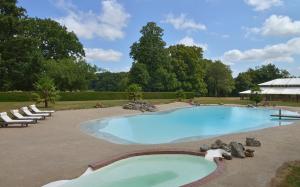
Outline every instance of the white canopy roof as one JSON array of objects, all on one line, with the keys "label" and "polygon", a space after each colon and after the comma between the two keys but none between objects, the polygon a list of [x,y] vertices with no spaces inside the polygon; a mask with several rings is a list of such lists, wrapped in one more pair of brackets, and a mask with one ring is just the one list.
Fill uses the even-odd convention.
[{"label": "white canopy roof", "polygon": [[[300,95],[300,86],[298,87],[288,87],[284,88],[278,87],[261,87],[261,92],[259,92],[259,94],[268,95]],[[251,94],[251,90],[245,90],[247,91],[239,92],[241,94]]]},{"label": "white canopy roof", "polygon": [[284,78],[280,79],[277,79],[263,83],[259,84],[259,86],[299,86],[300,88],[300,78]]}]

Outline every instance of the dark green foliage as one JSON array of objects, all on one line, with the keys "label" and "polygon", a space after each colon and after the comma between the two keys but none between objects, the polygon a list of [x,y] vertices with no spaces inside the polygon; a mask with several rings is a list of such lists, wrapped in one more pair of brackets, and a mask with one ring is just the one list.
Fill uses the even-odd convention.
[{"label": "dark green foliage", "polygon": [[163,29],[159,27],[154,22],[150,22],[140,30],[142,35],[138,42],[135,42],[131,47],[130,55],[133,59],[134,63],[130,72],[130,83],[134,83],[140,85],[144,91],[157,91],[176,90],[178,83],[175,74],[172,72],[171,59],[165,46],[167,44],[162,40],[163,33]]},{"label": "dark green foliage", "polygon": [[168,49],[172,59],[173,72],[174,72],[179,83],[177,87],[183,90],[188,91],[194,91],[202,95],[206,95],[207,91],[207,87],[204,79],[207,66],[207,61],[203,59],[203,50],[199,47],[194,46],[192,47],[181,45],[177,45],[173,46],[170,46]]},{"label": "dark green foliage", "polygon": [[127,91],[128,95],[128,99],[131,100],[135,101],[138,100],[142,99],[142,88],[137,84],[133,84],[129,85],[126,91]]},{"label": "dark green foliage", "polygon": [[[84,55],[83,47],[74,33],[66,31],[68,30],[55,21],[48,19],[29,18],[26,14],[26,10],[21,7],[17,7],[17,0],[1,0],[0,3],[0,79],[0,90],[34,90],[34,83],[45,70],[43,66],[43,61],[46,59],[54,59],[58,60],[67,58],[76,59],[81,59]],[[79,62],[77,66],[82,66]]]},{"label": "dark green foliage", "polygon": [[260,94],[261,90],[259,86],[258,85],[254,85],[251,89],[251,91],[250,100],[255,102],[256,107],[257,105],[257,104],[261,102],[263,99],[262,95]]},{"label": "dark green foliage", "polygon": [[150,80],[150,77],[148,72],[147,67],[145,64],[141,63],[134,63],[131,68],[130,72],[129,73],[129,82],[131,83],[140,85],[143,88],[147,88],[147,86]]},{"label": "dark green foliage", "polygon": [[105,72],[97,73],[96,80],[95,79],[92,83],[92,89],[96,90],[97,91],[118,91],[116,92],[124,91],[126,90],[128,82],[128,74],[129,73],[125,72],[114,73],[106,71]]},{"label": "dark green foliage", "polygon": [[42,54],[45,59],[58,59],[71,58],[69,57],[76,58],[81,58],[85,56],[82,44],[79,41],[77,37],[73,32],[69,32],[65,26],[61,26],[58,22],[50,19],[29,18],[22,20],[24,35],[28,38],[35,38],[38,42],[37,47],[41,50]]},{"label": "dark green foliage", "polygon": [[289,72],[285,70],[281,70],[278,68],[273,64],[269,64],[259,67],[254,68],[256,69],[249,69],[245,72],[239,73],[239,74],[235,80],[235,86],[236,88],[234,92],[235,95],[239,95],[237,94],[242,91],[248,90],[255,85],[265,82],[275,79],[280,78],[285,78],[290,77],[290,76]]},{"label": "dark green foliage", "polygon": [[88,89],[90,82],[96,78],[95,71],[96,73],[96,67],[94,67],[81,60],[77,61],[73,60],[75,59],[67,58],[69,59],[53,60],[49,60],[44,62],[44,65],[45,73],[54,80],[56,86],[59,90],[64,91],[69,91],[84,90]]},{"label": "dark green foliage", "polygon": [[[78,101],[99,100],[127,100],[128,98],[128,93],[126,92],[101,92],[87,91],[83,91],[81,92],[60,92],[59,91],[57,100],[62,101]],[[34,101],[33,92],[0,92],[0,102],[7,102],[30,101]],[[143,99],[177,99],[176,92],[143,92]],[[193,98],[194,96],[194,92],[185,92],[185,95],[187,99]]]},{"label": "dark green foliage", "polygon": [[185,94],[183,90],[179,90],[176,92],[176,96],[179,101],[181,101],[186,98]]},{"label": "dark green foliage", "polygon": [[221,62],[219,61],[215,61],[217,62],[212,62],[208,67],[206,77],[206,81],[207,83],[209,96],[213,96],[217,97],[224,96],[228,96],[234,88],[234,80],[233,80],[230,68]]}]

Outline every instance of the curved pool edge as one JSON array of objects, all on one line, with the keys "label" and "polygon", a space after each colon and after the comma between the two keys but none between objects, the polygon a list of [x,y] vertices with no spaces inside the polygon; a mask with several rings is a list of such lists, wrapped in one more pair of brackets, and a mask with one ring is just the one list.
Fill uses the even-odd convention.
[{"label": "curved pool edge", "polygon": [[[108,160],[95,162],[88,165],[88,168],[90,168],[94,171],[95,170],[97,170],[121,160],[137,156],[153,155],[160,154],[179,154],[197,156],[205,157],[206,153],[207,152],[199,152],[191,150],[175,149],[154,149],[150,150],[143,150],[131,152],[126,153],[115,156],[109,159]],[[183,187],[191,187],[205,184],[222,174],[224,170],[225,166],[225,164],[222,158],[218,157],[214,157],[214,161],[217,167],[216,168],[213,172],[206,176],[200,179],[187,184],[180,186]]]},{"label": "curved pool edge", "polygon": [[[182,138],[173,140],[169,142],[149,144],[145,144],[127,140],[106,132],[101,132],[100,134],[96,135],[87,128],[85,128],[90,122],[97,121],[104,122],[113,119],[117,118],[130,117],[140,115],[151,115],[169,113],[179,110],[188,108],[208,106],[232,107],[237,107],[248,108],[247,105],[231,104],[226,104],[222,105],[216,104],[203,104],[199,105],[191,105],[173,108],[169,109],[165,109],[153,112],[145,112],[134,114],[130,114],[118,115],[107,117],[100,118],[88,120],[80,123],[79,126],[81,132],[89,136],[102,140],[115,144],[126,145],[162,145],[190,142],[195,142],[201,140],[212,138],[220,137],[224,136],[250,132],[260,131],[265,129],[279,127],[277,126],[266,127],[250,129],[245,129],[239,132],[234,132],[226,134],[221,134],[202,136],[195,136]],[[280,109],[283,109],[290,112],[297,112],[300,116],[300,112],[292,107],[278,106],[272,107],[274,106],[265,106],[263,107],[259,106],[253,108],[263,110],[272,110],[276,111]],[[290,125],[296,124],[296,120],[290,120]],[[99,127],[103,128],[108,124],[102,123]],[[286,119],[281,119],[282,122]]]}]

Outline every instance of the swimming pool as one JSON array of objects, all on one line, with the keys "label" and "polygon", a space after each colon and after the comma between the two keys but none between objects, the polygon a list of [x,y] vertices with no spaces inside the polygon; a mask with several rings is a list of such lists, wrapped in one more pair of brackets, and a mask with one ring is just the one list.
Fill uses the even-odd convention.
[{"label": "swimming pool", "polygon": [[[292,123],[292,121],[286,120],[279,120],[275,118],[271,118],[270,115],[278,113],[277,110],[257,108],[236,107],[226,106],[202,106],[198,107],[189,107],[163,112],[148,113],[137,115],[111,118],[107,119],[88,121],[81,126],[83,131],[98,138],[104,139],[114,143],[125,144],[137,143],[140,144],[158,144],[192,140],[227,134],[247,131],[282,125],[287,125]],[[283,114],[287,114],[296,115],[296,112],[282,111]]]},{"label": "swimming pool", "polygon": [[120,160],[99,169],[92,173],[67,182],[59,187],[80,187],[84,186],[103,187],[118,187],[122,186],[139,187],[151,187],[179,186],[193,182],[203,178],[203,177],[207,176],[216,170],[217,166],[215,162],[206,160],[201,156],[182,154],[159,154],[155,155],[150,155],[136,156]]}]

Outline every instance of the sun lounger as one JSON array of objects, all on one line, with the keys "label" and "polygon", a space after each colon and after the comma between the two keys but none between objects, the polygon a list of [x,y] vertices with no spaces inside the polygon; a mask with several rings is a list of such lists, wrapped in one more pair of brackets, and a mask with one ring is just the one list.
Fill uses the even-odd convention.
[{"label": "sun lounger", "polygon": [[22,107],[21,110],[28,116],[33,117],[37,117],[38,116],[43,117],[44,120],[46,118],[44,117],[49,117],[50,115],[46,113],[35,114],[31,113],[29,109],[27,108],[29,107]]},{"label": "sun lounger", "polygon": [[24,116],[18,111],[20,110],[11,110],[12,115],[18,119],[19,120],[35,120],[33,121],[37,122],[37,120],[41,120],[44,118],[40,116]]},{"label": "sun lounger", "polygon": [[29,106],[30,108],[33,112],[38,114],[43,113],[47,113],[51,115],[51,114],[55,112],[54,110],[43,110],[43,111],[38,109],[36,106],[37,105],[31,105]]},{"label": "sun lounger", "polygon": [[31,124],[35,122],[32,120],[14,120],[9,117],[6,112],[2,112],[1,114],[0,112],[0,116],[3,121],[2,123],[1,121],[1,126],[4,127],[6,127],[11,124],[20,124],[22,126],[26,126],[27,128],[28,124]]}]

